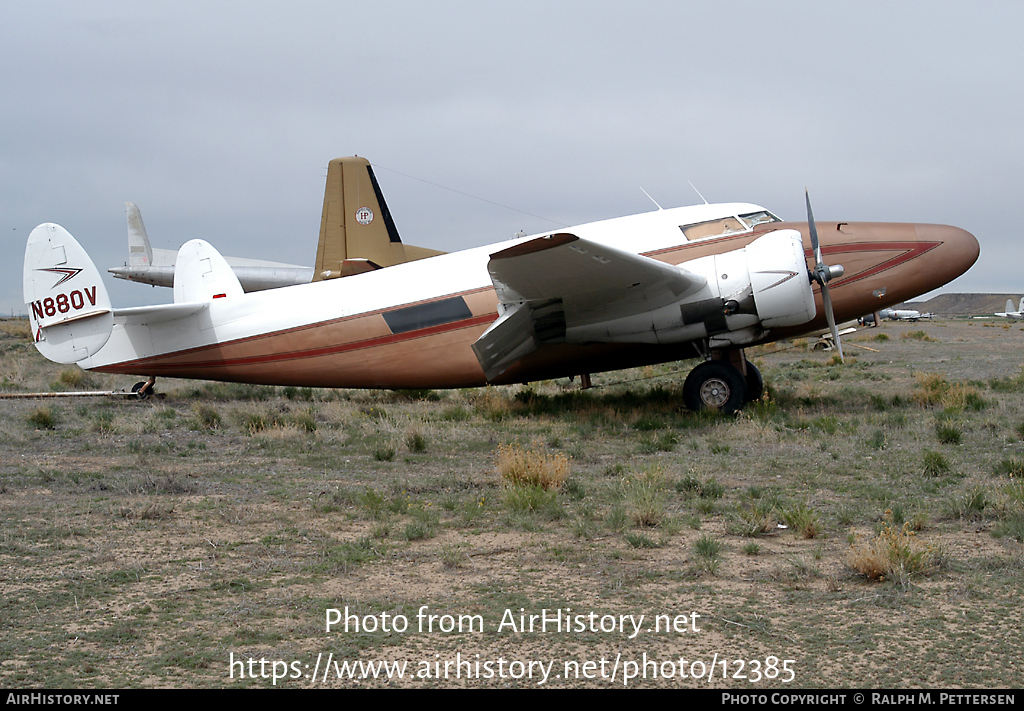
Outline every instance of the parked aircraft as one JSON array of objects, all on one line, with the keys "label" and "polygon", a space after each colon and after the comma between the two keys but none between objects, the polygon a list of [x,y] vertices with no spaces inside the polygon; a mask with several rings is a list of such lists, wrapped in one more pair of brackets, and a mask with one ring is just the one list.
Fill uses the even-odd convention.
[{"label": "parked aircraft", "polygon": [[1024,319],[1024,298],[1022,298],[1016,312],[1014,309],[1012,300],[1007,300],[1005,312],[998,312],[993,315],[1005,318],[1020,320]]},{"label": "parked aircraft", "polygon": [[[139,209],[134,203],[126,202],[128,232],[128,260],[124,266],[109,268],[108,272],[117,278],[158,286],[172,287],[178,250],[152,248]],[[313,268],[299,265],[225,256],[225,260],[234,272],[245,292],[309,283],[313,276]]]},{"label": "parked aircraft", "polygon": [[934,317],[934,313],[922,313],[916,310],[896,309],[898,310],[888,309],[884,309],[879,312],[881,318],[894,321],[906,321],[915,322],[922,319],[929,320]]},{"label": "parked aircraft", "polygon": [[[352,274],[442,254],[438,251],[403,244],[369,162],[360,156],[333,159],[328,166],[320,234],[315,267],[227,256],[223,257],[246,293],[256,291],[308,283]],[[177,250],[152,248],[139,209],[134,203],[126,202],[129,258],[124,266],[107,269],[114,277],[157,286],[173,287]],[[349,216],[345,204],[358,205],[363,212]]]},{"label": "parked aircraft", "polygon": [[[210,244],[198,239],[183,244],[176,258],[172,304],[114,309],[93,262],[75,239],[58,224],[41,224],[28,237],[24,270],[24,293],[37,348],[46,358],[102,372],[150,376],[139,392],[145,395],[158,375],[280,385],[359,388],[454,388],[523,382],[598,372],[690,358],[701,358],[684,383],[683,400],[690,409],[714,408],[731,413],[761,394],[761,376],[744,355],[745,347],[816,331],[827,324],[842,355],[836,323],[929,292],[967,271],[979,254],[978,242],[969,232],[946,225],[828,222],[816,225],[807,199],[808,222],[784,222],[763,207],[745,203],[709,204],[653,211],[297,286],[245,294],[230,266]],[[360,202],[346,199],[344,219],[352,226],[370,219]]]}]

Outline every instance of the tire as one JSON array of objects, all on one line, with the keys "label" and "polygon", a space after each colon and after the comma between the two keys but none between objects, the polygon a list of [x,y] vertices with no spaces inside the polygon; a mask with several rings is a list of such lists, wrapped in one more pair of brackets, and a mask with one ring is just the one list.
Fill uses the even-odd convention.
[{"label": "tire", "polygon": [[148,398],[152,392],[152,388],[146,388],[146,381],[141,381],[132,386],[131,390],[140,400],[144,400]]},{"label": "tire", "polygon": [[746,363],[747,374],[746,379],[746,387],[747,391],[746,398],[746,402],[753,402],[758,400],[762,397],[764,390],[764,384],[762,376],[759,370],[749,360]]},{"label": "tire", "polygon": [[747,385],[742,375],[732,366],[720,361],[708,361],[694,368],[684,382],[683,396],[685,405],[692,411],[713,410],[728,414],[741,410],[747,399]]}]

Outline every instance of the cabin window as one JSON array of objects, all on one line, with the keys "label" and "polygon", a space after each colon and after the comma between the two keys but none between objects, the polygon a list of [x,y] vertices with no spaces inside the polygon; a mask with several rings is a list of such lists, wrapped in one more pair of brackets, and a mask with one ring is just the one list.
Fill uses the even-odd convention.
[{"label": "cabin window", "polygon": [[712,237],[745,232],[750,229],[737,217],[732,216],[689,225],[680,226],[688,241],[695,241]]},{"label": "cabin window", "polygon": [[385,312],[382,315],[393,334],[397,334],[471,318],[472,314],[465,301],[461,296],[441,300]]},{"label": "cabin window", "polygon": [[756,212],[737,216],[731,216],[680,227],[688,241],[694,241],[721,236],[748,232],[761,223],[781,221],[776,216],[765,210]]}]

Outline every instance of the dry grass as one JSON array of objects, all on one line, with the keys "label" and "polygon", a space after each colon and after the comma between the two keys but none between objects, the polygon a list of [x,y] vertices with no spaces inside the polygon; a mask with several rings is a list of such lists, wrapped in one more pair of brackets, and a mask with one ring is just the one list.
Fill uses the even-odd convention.
[{"label": "dry grass", "polygon": [[512,444],[498,444],[497,469],[504,483],[513,486],[538,486],[546,490],[559,490],[570,474],[569,458],[563,453],[548,454],[535,448],[525,449],[517,442]]},{"label": "dry grass", "polygon": [[986,404],[980,395],[976,387],[960,383],[948,383],[944,375],[937,373],[919,373],[915,375],[917,383],[914,395],[914,400],[923,406],[934,406],[939,405],[943,408],[961,410],[967,409],[977,411],[985,408]]},{"label": "dry grass", "polygon": [[920,404],[928,406],[940,404],[942,398],[950,387],[944,376],[938,373],[919,373],[915,375],[917,383],[914,395],[914,399]]},{"label": "dry grass", "polygon": [[623,480],[622,485],[623,498],[628,506],[628,513],[634,525],[640,527],[657,527],[665,521],[666,516],[664,499],[665,477],[662,469],[655,465],[642,472],[631,475]]},{"label": "dry grass", "polygon": [[0,336],[25,341],[32,341],[32,336],[30,326],[27,318],[4,318],[0,320]]},{"label": "dry grass", "polygon": [[886,521],[873,539],[869,541],[855,543],[850,551],[849,564],[857,573],[870,579],[881,581],[888,579],[903,581],[911,574],[925,572],[933,566],[934,551],[927,545],[918,540],[910,522],[898,527],[890,521]]}]

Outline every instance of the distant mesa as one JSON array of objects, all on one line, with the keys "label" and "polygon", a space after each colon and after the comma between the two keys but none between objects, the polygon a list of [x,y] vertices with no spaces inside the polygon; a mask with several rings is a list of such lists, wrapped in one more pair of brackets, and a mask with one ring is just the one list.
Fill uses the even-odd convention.
[{"label": "distant mesa", "polygon": [[941,294],[926,301],[912,301],[892,308],[903,309],[901,308],[915,309],[923,313],[930,312],[941,316],[990,315],[1004,310],[1007,300],[1011,298],[1016,304],[1024,293],[1024,284],[1021,293],[953,293]]}]

